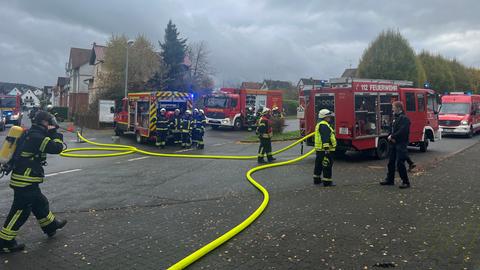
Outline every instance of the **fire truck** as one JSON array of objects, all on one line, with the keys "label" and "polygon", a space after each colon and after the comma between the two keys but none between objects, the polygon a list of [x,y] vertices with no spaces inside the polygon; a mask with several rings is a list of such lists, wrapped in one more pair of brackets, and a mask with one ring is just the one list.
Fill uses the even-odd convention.
[{"label": "fire truck", "polygon": [[473,95],[469,93],[459,92],[453,92],[443,96],[441,98],[442,103],[439,115],[440,128],[443,135],[465,135],[471,138],[475,133],[480,131],[480,95]]},{"label": "fire truck", "polygon": [[187,109],[192,110],[192,95],[188,93],[172,91],[156,91],[152,92],[130,93],[127,98],[122,99],[120,107],[116,112],[114,116],[114,124],[115,134],[118,136],[125,134],[135,134],[137,143],[142,143],[155,140],[155,132],[156,128],[157,114],[161,108],[165,108],[169,117],[174,114],[175,109],[179,109],[183,114]]},{"label": "fire truck", "polygon": [[247,108],[251,107],[258,111],[258,109],[267,107],[271,109],[276,106],[281,111],[282,109],[282,90],[269,90],[247,89],[225,88],[221,88],[219,92],[215,92],[204,97],[204,107],[207,123],[215,129],[221,126],[230,127],[239,130],[246,126],[247,117],[246,116]]},{"label": "fire truck", "polygon": [[[406,114],[411,121],[409,142],[411,146],[419,147],[423,153],[427,150],[429,143],[441,138],[438,124],[437,97],[434,90],[414,88],[412,82],[404,81],[348,78],[330,79],[326,86],[299,91],[299,106],[304,112],[300,120],[300,131],[304,135],[314,132],[317,121],[318,111],[325,108],[335,112],[335,128],[338,145],[337,152],[341,154],[348,150],[362,151],[371,150],[378,159],[387,158],[390,145],[387,139],[393,119],[392,102],[399,100],[403,102]],[[306,143],[313,146],[313,138]]]},{"label": "fire truck", "polygon": [[0,95],[0,109],[3,113],[3,117],[5,117],[6,124],[21,125],[22,116],[21,107],[21,96],[19,95],[14,96],[8,95]]}]

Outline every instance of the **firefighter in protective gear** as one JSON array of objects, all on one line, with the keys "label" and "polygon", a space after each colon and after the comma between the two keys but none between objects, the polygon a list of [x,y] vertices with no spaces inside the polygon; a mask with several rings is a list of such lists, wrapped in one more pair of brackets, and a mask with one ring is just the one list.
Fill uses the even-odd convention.
[{"label": "firefighter in protective gear", "polygon": [[256,121],[255,113],[253,107],[248,107],[250,108],[247,108],[246,116],[246,120],[248,129],[248,131],[252,131],[252,129],[255,125]]},{"label": "firefighter in protective gear", "polygon": [[194,114],[194,120],[193,124],[192,137],[193,143],[196,143],[198,149],[204,149],[204,143],[203,138],[205,130],[206,122],[206,118],[202,109],[201,108],[195,116]]},{"label": "firefighter in protective gear", "polygon": [[264,157],[266,154],[268,162],[272,162],[276,160],[272,155],[271,139],[273,135],[272,129],[271,116],[271,112],[269,108],[264,108],[263,115],[259,121],[257,128],[257,134],[260,140],[260,144],[258,154],[258,163],[266,163]]},{"label": "firefighter in protective gear", "polygon": [[[334,117],[334,113],[327,109],[323,109],[319,111],[318,119],[319,117],[320,121],[317,125],[315,131],[315,145],[316,155],[313,179],[315,184],[321,184],[323,181],[323,185],[327,187],[330,186],[335,186],[332,180],[332,172],[333,160],[332,156],[337,144],[335,136],[335,132],[330,123]],[[323,180],[322,177],[322,171],[323,173]]]},{"label": "firefighter in protective gear", "polygon": [[165,108],[161,108],[157,116],[156,131],[157,138],[156,142],[156,146],[163,148],[161,149],[165,148],[166,142],[167,137],[169,129],[169,122],[170,122],[166,114],[166,110]]},{"label": "firefighter in protective gear", "polygon": [[282,116],[281,112],[280,112],[278,107],[274,107],[272,110],[272,117],[275,118],[280,119]]},{"label": "firefighter in protective gear", "polygon": [[185,114],[182,118],[180,123],[181,139],[182,147],[185,148],[190,148],[191,146],[191,142],[192,122],[193,120],[191,111],[190,110],[186,110]]},{"label": "firefighter in protective gear", "polygon": [[23,250],[26,246],[23,244],[18,244],[15,239],[20,228],[27,220],[31,211],[35,215],[43,231],[49,237],[53,237],[58,229],[63,228],[67,222],[66,220],[58,220],[54,214],[50,212],[48,199],[42,193],[39,186],[43,181],[45,177],[43,167],[46,163],[46,154],[60,154],[63,150],[63,137],[52,125],[52,117],[48,112],[40,111],[35,115],[35,121],[32,126],[27,132],[24,144],[20,147],[20,158],[15,162],[10,181],[10,186],[14,191],[14,197],[12,205],[3,227],[0,231],[0,253],[8,253]]},{"label": "firefighter in protective gear", "polygon": [[179,109],[175,109],[174,115],[172,117],[170,121],[170,130],[172,131],[174,144],[180,144],[181,142],[181,131],[180,124],[182,120],[182,116]]}]

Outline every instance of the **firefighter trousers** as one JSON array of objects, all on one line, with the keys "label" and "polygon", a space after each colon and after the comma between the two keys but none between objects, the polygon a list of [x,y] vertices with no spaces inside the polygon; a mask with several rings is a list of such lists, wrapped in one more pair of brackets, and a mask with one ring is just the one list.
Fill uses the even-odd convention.
[{"label": "firefighter trousers", "polygon": [[260,137],[260,144],[258,152],[258,160],[263,160],[263,159],[266,154],[268,161],[272,160],[272,153],[271,139],[269,138],[264,138]]},{"label": "firefighter trousers", "polygon": [[172,131],[174,144],[180,144],[182,142],[181,137],[182,139],[182,134],[180,130],[179,130],[176,129]]},{"label": "firefighter trousers", "polygon": [[408,158],[407,143],[401,144],[390,144],[389,153],[389,161],[387,166],[388,170],[387,177],[385,181],[393,184],[395,176],[395,170],[397,169],[401,179],[404,184],[410,184],[406,168],[405,163]]},{"label": "firefighter trousers", "polygon": [[181,139],[182,147],[190,147],[191,145],[191,138],[190,131],[184,131],[184,129],[181,133]]},{"label": "firefighter trousers", "polygon": [[159,146],[164,146],[166,145],[167,133],[168,135],[168,130],[161,130],[157,129],[157,138],[156,145]]},{"label": "firefighter trousers", "polygon": [[[332,172],[333,162],[332,153],[328,151],[316,151],[316,157],[315,162],[314,173],[313,178],[318,180],[327,181],[332,181]],[[322,176],[322,172],[323,174],[323,179]]]},{"label": "firefighter trousers", "polygon": [[192,142],[197,144],[199,146],[204,144],[203,137],[204,136],[204,132],[202,128],[194,128],[192,132]]},{"label": "firefighter trousers", "polygon": [[52,232],[56,229],[55,216],[49,209],[49,203],[47,198],[42,193],[38,185],[34,185],[23,188],[14,188],[14,197],[12,205],[3,227],[0,232],[0,239],[7,241],[11,241],[15,239],[19,230],[27,220],[32,211],[44,233]]}]

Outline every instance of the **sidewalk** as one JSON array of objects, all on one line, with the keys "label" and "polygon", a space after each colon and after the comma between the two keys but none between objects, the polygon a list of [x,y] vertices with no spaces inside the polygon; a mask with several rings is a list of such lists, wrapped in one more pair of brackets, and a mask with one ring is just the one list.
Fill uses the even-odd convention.
[{"label": "sidewalk", "polygon": [[[308,185],[304,188],[284,190],[275,187],[275,181],[285,181],[294,176],[309,178],[311,167],[299,165],[282,178],[268,179],[272,172],[267,170],[258,175],[258,179],[265,179],[262,184],[270,191],[271,201],[264,214],[246,230],[193,265],[188,269],[382,269],[374,265],[396,265],[395,269],[480,269],[480,184],[478,178],[480,159],[480,143],[469,149],[445,160],[412,179],[412,189],[402,191],[397,187],[380,187],[377,182],[383,176],[383,172],[364,174],[366,170],[348,176],[358,179],[357,183],[346,184],[339,178],[337,187],[329,189]],[[34,218],[30,218],[19,234],[19,240],[27,244],[27,252],[0,256],[1,269],[164,269],[220,235],[242,221],[260,203],[261,197],[257,193],[241,194],[231,193],[223,197],[197,201],[180,201],[158,198],[157,203],[146,206],[79,212],[57,213],[69,220],[68,226],[53,239],[47,240],[35,223]],[[338,176],[346,177],[339,168]],[[136,195],[133,187],[132,196]]]}]

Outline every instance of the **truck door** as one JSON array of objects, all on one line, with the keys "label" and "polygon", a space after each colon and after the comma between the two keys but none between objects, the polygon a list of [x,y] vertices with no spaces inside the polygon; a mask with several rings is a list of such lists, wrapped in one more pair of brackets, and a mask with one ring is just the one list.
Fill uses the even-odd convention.
[{"label": "truck door", "polygon": [[[409,139],[410,143],[413,143],[422,141],[423,131],[425,125],[427,124],[425,110],[425,105],[421,102],[420,106],[417,106],[418,102],[417,95],[421,95],[419,93],[411,92],[404,92],[404,98],[405,110],[406,114],[410,120],[411,123],[410,128],[410,137]],[[420,97],[420,100],[424,102],[425,101],[424,97],[425,93],[422,93],[423,97]]]},{"label": "truck door", "polygon": [[315,94],[315,118],[316,120],[318,118],[318,114],[321,109],[327,109],[333,112],[335,112],[335,95],[332,93],[319,93]]},{"label": "truck door", "polygon": [[433,128],[435,132],[437,131],[439,127],[438,118],[438,108],[437,97],[435,94],[429,93],[427,95],[427,117],[429,125]]}]

